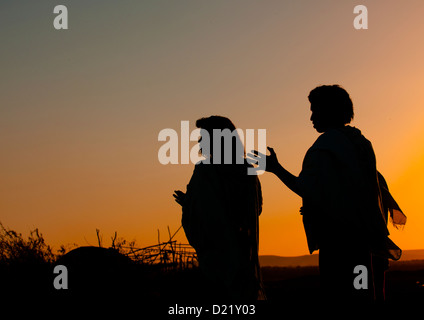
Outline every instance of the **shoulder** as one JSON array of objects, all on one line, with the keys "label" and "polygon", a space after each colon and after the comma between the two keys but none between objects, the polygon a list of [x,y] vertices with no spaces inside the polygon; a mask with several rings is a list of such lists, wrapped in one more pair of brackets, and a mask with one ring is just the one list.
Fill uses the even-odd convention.
[{"label": "shoulder", "polygon": [[208,171],[210,169],[211,165],[209,165],[202,160],[203,161],[200,161],[195,164],[193,173],[202,173]]},{"label": "shoulder", "polygon": [[312,147],[314,147],[320,149],[331,149],[334,145],[346,140],[346,139],[341,131],[336,129],[330,129],[324,133],[319,136],[315,142]]},{"label": "shoulder", "polygon": [[216,175],[217,169],[217,165],[214,165],[204,161],[200,161],[195,164],[193,172],[193,176],[204,177],[208,176],[208,177],[212,176],[212,177]]},{"label": "shoulder", "polygon": [[333,153],[348,152],[353,152],[357,146],[365,146],[363,145],[371,146],[371,142],[364,137],[359,129],[350,126],[346,126],[338,129],[331,129],[320,135],[311,148],[313,150],[323,150],[328,151]]},{"label": "shoulder", "polygon": [[195,165],[189,182],[187,186],[188,190],[194,190],[199,188],[197,187],[200,187],[210,174],[208,173],[208,169],[210,166],[205,164],[200,161]]}]

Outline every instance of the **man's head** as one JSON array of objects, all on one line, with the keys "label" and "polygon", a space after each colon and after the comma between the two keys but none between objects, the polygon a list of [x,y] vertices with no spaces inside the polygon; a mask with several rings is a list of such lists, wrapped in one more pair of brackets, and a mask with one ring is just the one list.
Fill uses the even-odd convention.
[{"label": "man's head", "polygon": [[338,85],[325,85],[314,88],[310,93],[308,97],[311,104],[311,108],[312,114],[310,119],[313,123],[315,129],[319,132],[324,132],[331,128],[341,127],[351,122],[354,116],[353,104],[347,91]]}]

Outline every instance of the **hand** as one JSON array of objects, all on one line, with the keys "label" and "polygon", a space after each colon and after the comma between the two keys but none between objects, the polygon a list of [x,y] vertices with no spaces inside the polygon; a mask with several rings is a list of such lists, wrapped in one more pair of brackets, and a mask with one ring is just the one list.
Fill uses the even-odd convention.
[{"label": "hand", "polygon": [[[269,172],[274,173],[280,165],[278,161],[276,153],[275,153],[273,148],[269,147],[266,148],[270,151],[270,155],[266,155],[257,151],[258,150],[254,150],[250,151],[253,153],[248,153],[248,155],[253,162],[254,163],[259,165],[258,169],[264,170]],[[265,168],[260,165],[264,163],[265,161]]]},{"label": "hand", "polygon": [[179,190],[174,190],[174,194],[173,195],[175,199],[176,202],[182,206],[184,205],[186,194],[183,192]]}]

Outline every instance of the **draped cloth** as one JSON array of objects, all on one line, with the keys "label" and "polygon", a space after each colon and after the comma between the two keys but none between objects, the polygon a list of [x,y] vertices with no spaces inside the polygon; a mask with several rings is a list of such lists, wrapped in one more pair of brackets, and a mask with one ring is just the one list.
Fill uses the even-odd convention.
[{"label": "draped cloth", "polygon": [[[389,217],[394,227],[398,229],[403,227],[405,224],[407,219],[397,203],[394,199],[389,191],[387,183],[385,179],[381,173],[377,171],[380,189],[382,198],[383,208],[383,212],[386,223],[388,223]],[[382,302],[385,300],[385,271],[389,268],[389,264],[388,257],[376,256],[372,256],[372,263],[373,273],[375,288],[375,296],[377,301]]]},{"label": "draped cloth", "polygon": [[262,210],[262,196],[260,183],[257,176],[247,175],[248,164],[240,165],[228,165],[204,164],[200,162],[195,168],[187,189],[186,197],[183,206],[182,224],[189,243],[194,247],[198,256],[199,266],[208,283],[219,289],[217,299],[224,298],[228,299],[245,300],[265,299],[263,287],[261,279],[258,255],[259,231],[259,216]]},{"label": "draped cloth", "polygon": [[328,244],[338,243],[339,247],[354,248],[365,248],[375,255],[397,260],[401,257],[401,250],[389,239],[389,235],[384,214],[384,204],[390,208],[391,215],[395,221],[402,223],[398,213],[402,211],[380,181],[376,167],[376,159],[371,143],[362,135],[359,129],[349,126],[337,129],[330,129],[321,135],[307,152],[305,156],[301,172],[297,181],[297,185],[303,201],[303,221],[310,253]]},{"label": "draped cloth", "polygon": [[406,223],[407,219],[406,215],[403,212],[391,194],[388,187],[387,183],[385,179],[379,171],[378,174],[378,179],[382,197],[384,212],[386,223],[389,217],[393,225],[397,229],[402,229]]}]

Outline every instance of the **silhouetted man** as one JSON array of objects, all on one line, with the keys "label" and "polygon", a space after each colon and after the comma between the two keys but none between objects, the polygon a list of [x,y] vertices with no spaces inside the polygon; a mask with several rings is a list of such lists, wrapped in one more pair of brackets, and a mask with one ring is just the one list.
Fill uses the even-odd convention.
[{"label": "silhouetted man", "polygon": [[[353,105],[348,93],[338,85],[324,85],[311,90],[308,98],[311,104],[311,120],[315,129],[321,134],[305,155],[301,172],[297,178],[281,166],[273,149],[268,147],[271,154],[266,157],[266,170],[275,174],[287,187],[302,197],[303,205],[301,211],[310,254],[319,249],[319,267],[324,299],[328,302],[374,301],[372,254],[395,259],[400,258],[400,249],[388,239],[388,232],[382,209],[383,208],[376,167],[376,160],[371,143],[362,135],[360,130],[348,125],[354,117]],[[354,280],[358,275],[353,272],[357,265],[366,266],[367,274],[361,275],[366,283],[362,283],[359,289],[354,287]],[[257,160],[266,156],[255,151],[251,156]]]}]

